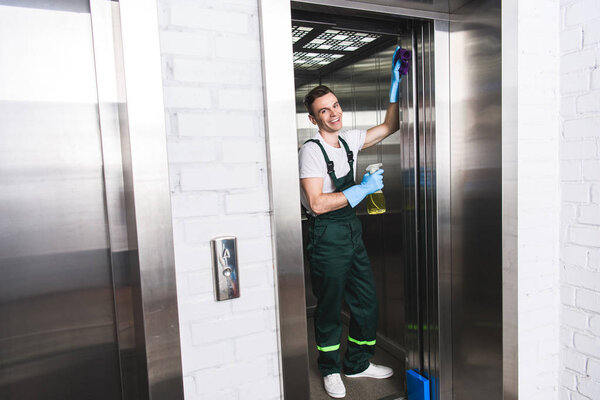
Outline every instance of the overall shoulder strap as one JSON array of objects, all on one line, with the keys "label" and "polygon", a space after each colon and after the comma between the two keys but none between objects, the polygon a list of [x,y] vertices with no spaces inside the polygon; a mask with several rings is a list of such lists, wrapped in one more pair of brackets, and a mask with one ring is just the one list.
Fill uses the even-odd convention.
[{"label": "overall shoulder strap", "polygon": [[319,141],[315,139],[310,139],[305,142],[305,143],[309,142],[313,142],[317,144],[321,150],[322,153],[324,157],[327,167],[327,172],[330,176],[331,178],[335,180],[336,179],[334,169],[334,164],[332,160],[331,162],[324,148],[320,142],[321,141]]},{"label": "overall shoulder strap", "polygon": [[344,147],[347,154],[348,162],[350,169],[350,170],[353,174],[353,167],[354,159],[353,152],[350,150],[348,145],[345,140],[341,137],[338,137],[339,141],[341,142]]}]

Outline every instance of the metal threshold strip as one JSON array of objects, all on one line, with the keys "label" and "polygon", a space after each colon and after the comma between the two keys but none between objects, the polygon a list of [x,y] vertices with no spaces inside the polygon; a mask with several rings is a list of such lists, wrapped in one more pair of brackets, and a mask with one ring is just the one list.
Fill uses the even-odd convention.
[{"label": "metal threshold strip", "polygon": [[394,394],[396,395],[387,396],[383,398],[377,399],[380,400],[405,400],[407,399],[405,395],[403,394]]}]

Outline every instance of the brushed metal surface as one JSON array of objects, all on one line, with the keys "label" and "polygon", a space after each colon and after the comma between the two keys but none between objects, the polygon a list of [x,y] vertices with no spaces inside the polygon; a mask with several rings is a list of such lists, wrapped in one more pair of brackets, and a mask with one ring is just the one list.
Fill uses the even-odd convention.
[{"label": "brushed metal surface", "polygon": [[221,301],[240,297],[239,274],[237,251],[237,238],[228,236],[226,237],[218,237],[211,240],[212,257],[214,273],[214,288],[216,300]]},{"label": "brushed metal surface", "polygon": [[79,1],[76,13],[69,9],[39,9],[24,1],[27,7],[9,6],[0,1],[0,35],[2,39],[0,89],[0,201],[2,205],[0,224],[0,357],[0,399],[120,399],[121,395],[117,341],[115,330],[107,217],[104,202],[104,187],[89,2]]},{"label": "brushed metal surface", "polygon": [[460,9],[460,15],[450,23],[451,105],[451,180],[452,248],[452,302],[453,384],[454,398],[464,400],[483,399],[502,399],[502,324],[502,109],[500,0],[483,0],[474,2]]},{"label": "brushed metal surface", "polygon": [[[324,7],[333,7],[343,9],[349,9],[359,13],[371,13],[386,14],[411,18],[418,18],[434,20],[447,20],[451,17],[448,11],[448,0],[344,0],[294,0],[294,4],[314,5]],[[455,0],[458,2],[464,1],[462,0]]]},{"label": "brushed metal surface", "polygon": [[[433,74],[434,70],[433,37],[433,23],[422,23],[416,27],[417,39],[417,55],[421,58],[420,63],[422,67],[416,69],[419,85],[418,108],[419,128],[418,141],[419,198],[418,215],[419,253],[419,268],[422,275],[420,282],[422,289],[423,323],[422,327],[423,343],[423,366],[426,376],[433,377],[439,377],[439,347],[438,276],[437,253],[436,173],[435,130],[435,99]],[[434,396],[437,391],[434,386]],[[433,383],[438,383],[436,378]]]},{"label": "brushed metal surface", "polygon": [[434,28],[435,98],[435,133],[437,210],[437,245],[438,267],[438,299],[439,321],[439,352],[437,390],[438,399],[452,399],[452,321],[451,317],[452,269],[451,259],[452,249],[451,224],[451,185],[450,174],[451,170],[450,149],[451,138],[450,131],[450,74],[449,23],[445,21],[434,21]]},{"label": "brushed metal surface", "polygon": [[271,223],[273,239],[273,250],[277,289],[277,298],[280,351],[280,369],[284,399],[305,400],[309,398],[309,391],[306,317],[301,223],[298,162],[295,115],[290,2],[279,0],[261,0],[259,4],[263,83],[268,160],[270,203],[272,212]]},{"label": "brushed metal surface", "polygon": [[408,113],[406,123],[401,126],[403,141],[402,179],[406,188],[403,198],[404,222],[405,227],[402,244],[406,267],[406,337],[407,369],[417,369],[422,375],[430,377],[432,398],[439,398],[440,356],[440,302],[447,300],[439,298],[438,245],[438,222],[440,217],[437,212],[437,176],[438,172],[437,155],[437,133],[436,62],[433,22],[415,22],[410,46],[413,52],[413,73],[407,81],[407,92],[413,95],[406,96]]},{"label": "brushed metal surface", "polygon": [[401,145],[401,172],[402,197],[401,201],[403,230],[401,245],[405,274],[405,279],[404,289],[406,293],[405,314],[406,329],[405,334],[405,346],[407,358],[406,368],[422,369],[422,326],[419,294],[421,289],[419,285],[417,218],[418,198],[417,186],[419,173],[418,164],[418,114],[418,97],[417,78],[419,57],[416,53],[417,47],[416,33],[412,30],[405,46],[413,52],[411,69],[412,73],[404,79],[404,86],[400,100],[402,111],[406,110],[406,117],[401,119],[400,123]]},{"label": "brushed metal surface", "polygon": [[518,215],[518,96],[517,88],[518,82],[518,36],[517,31],[518,1],[502,1],[502,184],[502,271],[503,291],[502,295],[503,321],[503,400],[514,400],[518,398],[519,375],[518,358]]},{"label": "brushed metal surface", "polygon": [[350,2],[365,3],[376,5],[386,6],[399,7],[422,11],[434,11],[446,13],[451,13],[456,11],[472,0],[349,0]]},{"label": "brushed metal surface", "polygon": [[159,42],[157,7],[156,3],[142,0],[119,2],[123,71],[127,103],[121,107],[122,119],[127,122],[127,128],[121,131],[129,247],[132,252],[132,268],[139,268],[139,280],[134,288],[137,349],[146,362],[148,396],[153,399],[183,399],[183,387],[173,247],[173,239],[164,112],[162,78]]},{"label": "brushed metal surface", "polygon": [[108,225],[115,318],[121,380],[122,399],[136,399],[148,396],[146,365],[143,349],[136,347],[144,343],[136,343],[136,329],[142,331],[140,299],[134,294],[140,292],[134,288],[139,279],[139,269],[134,250],[130,250],[129,242],[127,214],[135,214],[131,207],[131,200],[126,199],[125,194],[123,162],[123,154],[121,150],[121,132],[127,132],[126,116],[122,109],[126,101],[124,92],[123,57],[121,45],[119,3],[109,0],[93,0],[90,4],[98,96],[98,112],[101,136],[105,190],[105,200]]},{"label": "brushed metal surface", "polygon": [[387,6],[400,7],[419,10],[430,11],[444,12],[445,13],[449,12],[449,0],[365,0],[349,0],[350,2],[361,3],[365,3],[377,5]]}]

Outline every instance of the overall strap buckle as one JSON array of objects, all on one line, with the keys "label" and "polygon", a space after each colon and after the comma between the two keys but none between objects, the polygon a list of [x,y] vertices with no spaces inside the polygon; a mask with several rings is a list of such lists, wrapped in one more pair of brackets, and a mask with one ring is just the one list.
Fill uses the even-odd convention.
[{"label": "overall strap buckle", "polygon": [[353,153],[350,149],[348,145],[345,140],[341,137],[339,137],[339,141],[341,142],[343,146],[346,151],[348,162],[351,168],[353,167],[354,158]]},{"label": "overall strap buckle", "polygon": [[327,161],[327,173],[330,174],[334,172],[334,165],[333,161]]},{"label": "overall strap buckle", "polygon": [[353,152],[351,151],[347,151],[348,163],[352,165],[354,161],[353,154]]}]

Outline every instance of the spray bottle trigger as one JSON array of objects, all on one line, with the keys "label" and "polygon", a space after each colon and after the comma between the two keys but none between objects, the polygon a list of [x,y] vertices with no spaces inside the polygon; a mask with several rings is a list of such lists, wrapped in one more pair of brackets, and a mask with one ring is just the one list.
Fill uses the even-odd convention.
[{"label": "spray bottle trigger", "polygon": [[377,163],[375,164],[371,164],[367,166],[366,171],[372,174],[381,168],[383,164],[381,163]]}]

